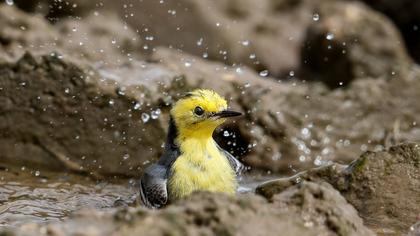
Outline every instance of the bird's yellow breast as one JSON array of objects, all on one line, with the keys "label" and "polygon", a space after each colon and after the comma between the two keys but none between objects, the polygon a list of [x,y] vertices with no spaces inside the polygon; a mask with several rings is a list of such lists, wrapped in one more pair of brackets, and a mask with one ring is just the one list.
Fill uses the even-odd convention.
[{"label": "bird's yellow breast", "polygon": [[170,175],[168,185],[169,196],[170,200],[178,199],[190,194],[195,191],[201,190],[201,191],[224,192],[229,194],[233,194],[236,192],[237,184],[235,173],[224,154],[220,152],[212,138],[207,139],[195,139],[185,140],[180,147],[182,153],[173,164]]}]

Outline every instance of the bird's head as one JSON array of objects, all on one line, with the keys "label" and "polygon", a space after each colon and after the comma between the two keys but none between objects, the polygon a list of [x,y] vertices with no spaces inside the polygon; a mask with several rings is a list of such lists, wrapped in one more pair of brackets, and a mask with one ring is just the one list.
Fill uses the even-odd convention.
[{"label": "bird's head", "polygon": [[227,118],[242,115],[239,112],[227,110],[227,104],[226,100],[214,91],[202,89],[198,89],[188,93],[182,98],[176,102],[171,110],[171,115],[179,131],[180,135],[188,137],[206,137],[211,136],[216,127],[222,124]]}]

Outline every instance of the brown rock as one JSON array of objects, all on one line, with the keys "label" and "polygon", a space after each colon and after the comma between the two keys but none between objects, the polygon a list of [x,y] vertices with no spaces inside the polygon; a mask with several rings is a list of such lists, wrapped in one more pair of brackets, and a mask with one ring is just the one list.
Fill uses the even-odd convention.
[{"label": "brown rock", "polygon": [[357,209],[367,225],[376,232],[381,233],[404,234],[417,220],[420,204],[420,144],[404,144],[391,147],[388,151],[376,152],[368,152],[363,155],[352,163],[345,169],[336,165],[327,166],[301,173],[290,178],[271,181],[262,185],[257,188],[257,192],[267,197],[271,197],[297,182],[305,180],[320,181],[326,181],[330,183],[343,194],[344,197]]},{"label": "brown rock", "polygon": [[4,60],[13,61],[18,59],[29,49],[32,53],[43,54],[49,54],[53,52],[59,52],[63,57],[67,56],[76,60],[93,61],[97,64],[121,64],[126,61],[141,57],[140,49],[141,41],[137,34],[129,27],[112,14],[93,14],[87,17],[83,20],[69,19],[61,21],[57,25],[52,25],[39,15],[30,15],[23,12],[14,7],[2,4],[0,7],[0,56]]},{"label": "brown rock", "polygon": [[[271,74],[278,76],[288,74],[290,70],[295,70],[299,64],[299,51],[306,27],[311,22],[314,8],[312,1],[266,0],[256,2],[251,0],[242,0],[216,1],[208,0],[196,1],[192,0],[168,1],[161,2],[152,0],[140,1],[87,1],[72,0],[64,2],[45,0],[41,2],[45,5],[49,4],[51,9],[47,16],[60,17],[64,18],[69,15],[82,17],[93,13],[88,10],[99,12],[107,11],[116,12],[133,28],[138,30],[140,35],[144,37],[149,53],[156,46],[170,46],[198,56],[204,56],[230,64],[248,65],[258,71],[268,69]],[[18,1],[23,8],[27,1]],[[78,6],[72,9],[73,3]],[[30,10],[37,10],[33,6]],[[152,36],[153,40],[146,40]]]},{"label": "brown rock", "polygon": [[[48,26],[53,31],[80,33],[71,37],[75,42],[83,35],[99,43],[93,49],[104,48],[104,57],[92,51],[84,53],[75,49],[76,45],[61,41],[57,42],[64,53],[63,58],[46,50],[47,55],[64,68],[62,73],[41,69],[51,62],[39,61],[34,63],[39,70],[33,70],[31,57],[14,62],[3,63],[2,82],[14,84],[18,83],[8,75],[19,76],[24,84],[31,79],[28,75],[43,78],[45,83],[54,83],[59,87],[30,87],[34,94],[41,94],[47,89],[61,95],[66,87],[59,86],[57,79],[68,81],[72,80],[73,69],[79,71],[78,77],[89,78],[97,84],[122,97],[129,96],[132,108],[141,106],[145,119],[159,108],[162,113],[155,138],[148,133],[147,139],[156,141],[146,149],[153,149],[150,154],[140,158],[139,163],[158,157],[161,152],[160,146],[167,120],[167,113],[170,105],[181,93],[197,87],[213,88],[228,98],[232,107],[243,111],[246,115],[222,128],[231,134],[227,137],[217,134],[216,139],[228,150],[241,157],[244,162],[255,169],[285,174],[297,170],[334,161],[348,162],[354,159],[355,154],[370,149],[378,150],[401,141],[420,141],[420,134],[418,126],[420,122],[418,115],[420,111],[418,100],[420,84],[417,78],[420,74],[418,68],[414,66],[404,74],[396,74],[394,79],[388,81],[367,79],[355,81],[345,90],[330,91],[322,85],[301,83],[293,80],[289,83],[280,83],[272,79],[262,78],[243,66],[228,67],[220,63],[211,62],[183,53],[158,47],[147,62],[126,58],[118,50],[135,50],[129,41],[133,33],[119,34],[116,49],[108,46],[107,37],[112,41],[113,34],[102,27],[95,19],[105,19],[100,16],[92,16],[92,24],[90,28],[75,21],[63,22],[54,27]],[[12,95],[1,94],[5,110],[14,108]],[[72,149],[72,143],[58,142],[60,151]],[[89,159],[89,153],[81,150],[70,154]],[[108,152],[104,158],[120,158],[125,154]],[[96,69],[89,69],[90,60],[95,58],[101,62],[94,65]],[[138,154],[138,149],[133,149],[127,153],[134,159]],[[78,135],[70,132],[66,139],[73,139]],[[124,166],[133,169],[139,168],[139,164]],[[22,50],[38,51],[25,45]],[[42,119],[49,120],[48,113],[39,113],[44,114]],[[21,13],[16,14],[24,21],[26,16]],[[108,147],[120,149],[120,143],[111,143],[119,147]],[[41,161],[44,166],[57,167]],[[44,160],[23,157],[24,160]],[[109,169],[101,173],[114,173]],[[77,118],[72,117],[74,123],[78,124]],[[103,167],[98,164],[89,164],[92,166]],[[105,112],[115,112],[112,108]],[[5,139],[6,145],[11,143]],[[71,31],[76,26],[76,32]],[[24,155],[20,153],[12,156]]]},{"label": "brown rock", "polygon": [[53,49],[58,40],[59,36],[43,18],[41,15],[28,15],[18,10],[14,7],[1,4],[0,7],[0,55],[6,59],[17,58],[21,57],[27,48],[31,48],[31,50],[40,50],[44,49],[47,51]]},{"label": "brown rock", "polygon": [[55,25],[55,28],[63,38],[60,42],[58,46],[64,48],[76,57],[83,58],[98,64],[115,64],[119,65],[128,60],[132,60],[140,57],[141,40],[137,34],[125,23],[119,20],[117,16],[113,14],[92,14],[82,19],[72,19],[61,21]]},{"label": "brown rock", "polygon": [[352,2],[337,2],[333,4],[326,4],[320,5],[319,10],[320,20],[313,23],[308,27],[305,40],[305,44],[301,51],[302,57],[302,64],[303,78],[310,80],[319,80],[324,82],[331,87],[337,87],[348,84],[354,79],[370,77],[375,78],[392,78],[397,75],[402,76],[406,76],[407,67],[411,64],[411,60],[406,52],[404,43],[399,33],[392,23],[385,17],[371,10],[362,3]]},{"label": "brown rock", "polygon": [[420,2],[416,1],[406,0],[395,1],[379,0],[362,0],[376,10],[381,12],[389,17],[397,26],[401,32],[404,37],[406,44],[408,48],[408,52],[412,55],[417,62],[420,60],[420,18]]},{"label": "brown rock", "polygon": [[[80,66],[60,59],[55,56],[46,56],[39,58],[27,54],[15,63],[0,64],[0,86],[1,90],[0,99],[0,119],[2,162],[30,168],[47,167],[53,170],[60,170],[64,167],[77,172],[91,172],[108,175],[138,175],[141,168],[147,161],[159,155],[161,143],[155,140],[163,140],[164,132],[159,122],[153,119],[148,119],[145,125],[141,118],[143,114],[157,108],[157,104],[151,101],[147,97],[139,98],[124,94],[124,86],[118,86],[113,81],[108,83],[88,67]],[[147,91],[147,89],[137,86],[137,91]]]}]

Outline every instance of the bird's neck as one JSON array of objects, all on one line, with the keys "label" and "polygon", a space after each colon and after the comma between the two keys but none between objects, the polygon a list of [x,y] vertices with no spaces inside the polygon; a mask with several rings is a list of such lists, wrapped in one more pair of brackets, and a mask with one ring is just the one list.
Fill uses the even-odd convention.
[{"label": "bird's neck", "polygon": [[168,132],[166,143],[166,149],[172,149],[177,148],[183,150],[182,146],[194,144],[193,146],[205,146],[209,143],[214,142],[212,135],[215,129],[214,127],[208,127],[197,130],[191,130],[187,128],[178,127],[171,115],[169,123]]}]

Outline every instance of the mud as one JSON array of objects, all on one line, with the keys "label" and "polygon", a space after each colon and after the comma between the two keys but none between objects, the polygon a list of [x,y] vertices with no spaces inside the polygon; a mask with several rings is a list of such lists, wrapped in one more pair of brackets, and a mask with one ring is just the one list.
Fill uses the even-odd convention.
[{"label": "mud", "polygon": [[415,228],[415,223],[419,220],[418,216],[420,199],[420,144],[405,144],[391,147],[388,151],[372,152],[366,152],[359,158],[347,166],[343,166],[335,164],[318,168],[301,173],[289,178],[270,181],[258,187],[256,192],[270,198],[276,193],[281,192],[287,187],[303,180],[320,181],[325,181],[330,183],[341,192],[344,197],[356,208],[367,225],[378,233],[383,234],[401,235],[409,231],[411,226]]},{"label": "mud", "polygon": [[[399,30],[385,16],[361,3],[352,1],[262,1],[257,4],[252,1],[200,1],[182,0],[175,4],[169,1],[124,1],[118,4],[113,1],[15,1],[0,4],[0,213],[1,235],[131,235],[137,232],[152,235],[276,235],[280,232],[290,235],[415,235],[419,228],[420,182],[419,174],[420,112],[420,70],[410,57]],[[215,132],[215,139],[250,168],[240,191],[248,194],[229,197],[222,194],[198,193],[160,211],[149,211],[136,204],[138,177],[146,166],[161,155],[170,106],[183,93],[197,87],[212,88],[226,97],[231,107],[244,113],[242,118],[228,123]],[[260,185],[257,190],[260,196],[249,193],[258,183],[257,176],[264,179],[295,175]]]},{"label": "mud", "polygon": [[[107,47],[106,38],[114,40],[110,29],[119,28],[123,23],[112,17],[107,17],[112,28],[106,30],[93,19],[103,16],[88,16],[89,24],[69,19],[48,28],[53,32],[67,32],[72,28],[70,42],[77,42],[81,38],[91,39],[109,56],[97,57],[96,53],[73,55],[75,45],[60,39],[62,46],[56,48],[63,53],[44,54],[41,50],[2,64],[3,87],[11,91],[21,91],[26,83],[30,88],[30,92],[17,97],[10,93],[1,93],[5,112],[17,102],[29,112],[22,116],[19,110],[11,110],[3,116],[6,120],[3,135],[10,137],[13,132],[13,139],[4,138],[5,162],[20,166],[31,164],[57,169],[65,167],[69,170],[108,176],[119,175],[139,176],[143,165],[160,156],[162,143],[154,141],[164,138],[167,121],[167,113],[172,102],[182,93],[197,87],[212,88],[229,98],[231,106],[244,112],[247,116],[222,128],[216,138],[224,147],[240,158],[254,170],[285,174],[334,161],[345,163],[366,150],[379,150],[399,142],[420,140],[418,113],[420,109],[418,101],[420,83],[418,67],[405,59],[404,53],[394,57],[404,65],[401,70],[384,76],[360,78],[340,89],[332,90],[322,84],[306,82],[292,76],[286,81],[278,81],[274,78],[261,76],[244,66],[228,67],[221,63],[213,62],[178,51],[160,47],[147,56],[135,51],[135,46],[122,47],[118,42],[131,42],[132,33],[129,29],[116,40],[114,47]],[[24,147],[34,153],[30,159],[19,153],[11,143]],[[362,19],[368,18],[369,11],[357,5],[344,5],[345,9],[354,7],[360,11]],[[387,40],[392,43],[398,37],[389,24],[383,30],[392,32]],[[15,18],[25,21],[26,15],[14,9]],[[21,119],[29,122],[20,121],[22,129],[9,125],[13,121]],[[133,54],[123,60],[118,59],[127,51],[133,50]],[[328,27],[326,15],[325,20],[318,22],[319,28]],[[337,43],[346,40],[347,35],[343,38],[337,33]],[[348,51],[364,52],[355,46]],[[404,49],[398,48],[387,50],[398,52]],[[226,129],[229,133],[228,138],[222,135]],[[41,30],[34,29],[33,33],[41,34]],[[26,123],[35,129],[24,128]],[[94,58],[99,59],[94,63],[88,62]],[[72,77],[79,77],[76,83]],[[20,36],[10,42],[18,41]],[[374,55],[378,60],[383,57]]]},{"label": "mud", "polygon": [[145,209],[123,208],[106,213],[97,211],[81,212],[74,217],[59,223],[51,223],[41,227],[34,224],[25,224],[11,235],[61,235],[66,234],[89,235],[130,235],[138,233],[152,235],[274,235],[280,232],[291,235],[374,235],[371,231],[364,227],[354,208],[350,205],[328,184],[303,183],[296,187],[292,187],[283,193],[278,195],[270,202],[260,197],[253,195],[245,195],[234,198],[221,194],[197,193],[188,198],[162,210],[153,212]]},{"label": "mud", "polygon": [[411,63],[411,59],[405,49],[401,35],[393,25],[391,21],[382,15],[371,10],[363,4],[357,3],[340,2],[319,8],[320,19],[308,27],[304,41],[305,43],[301,50],[301,69],[302,77],[309,80],[313,80],[322,81],[332,88],[336,88],[341,86],[345,86],[355,79],[376,78],[384,79],[391,78],[397,75],[400,77],[406,77],[407,70]]}]

